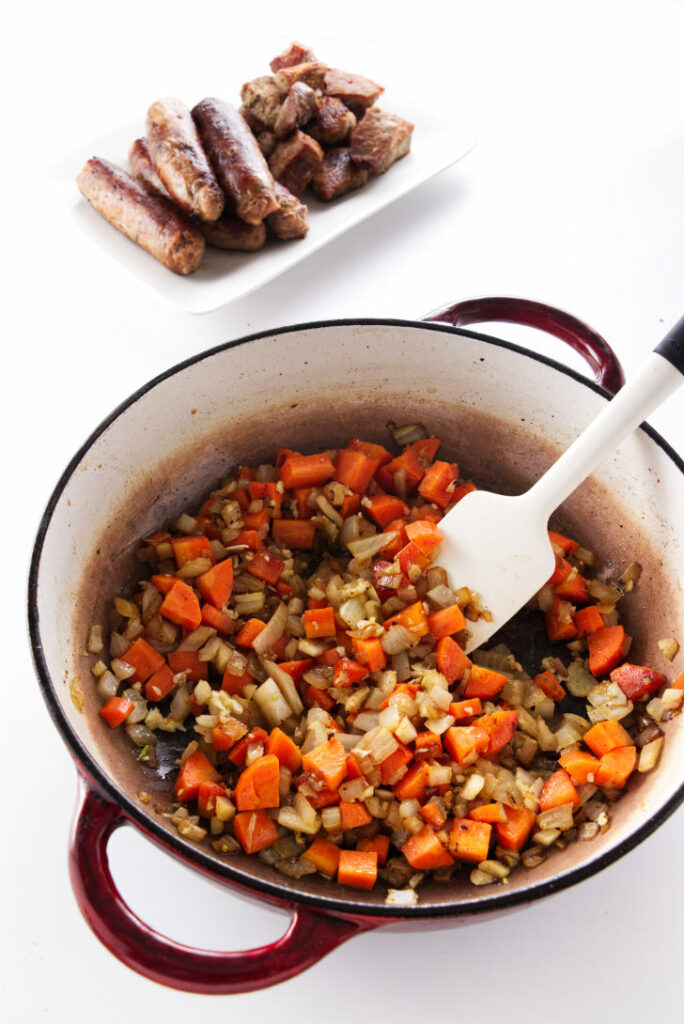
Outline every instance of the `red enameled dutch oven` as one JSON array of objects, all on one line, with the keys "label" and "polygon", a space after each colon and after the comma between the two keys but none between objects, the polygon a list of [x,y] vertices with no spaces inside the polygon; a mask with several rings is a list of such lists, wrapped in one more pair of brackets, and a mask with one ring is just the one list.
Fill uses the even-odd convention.
[{"label": "red enameled dutch oven", "polygon": [[[47,705],[76,762],[83,793],[75,824],[69,864],[77,900],[94,933],[122,962],[151,979],[184,990],[216,994],[244,992],[272,985],[300,973],[352,935],[396,919],[416,921],[496,911],[544,896],[588,877],[634,847],[670,815],[683,799],[684,715],[669,721],[662,760],[655,772],[635,778],[626,796],[613,806],[611,828],[592,842],[572,844],[531,871],[514,871],[507,886],[476,888],[464,877],[450,886],[422,885],[417,907],[386,907],[383,885],[365,893],[313,876],[289,880],[255,857],[225,856],[184,839],[153,805],[168,801],[169,779],[139,764],[123,730],[110,731],[98,714],[99,702],[89,688],[91,660],[82,653],[90,624],[103,621],[110,598],[138,576],[134,552],[139,539],[190,507],[237,464],[263,461],[283,444],[304,451],[336,446],[355,436],[388,442],[387,422],[422,422],[443,441],[443,454],[486,487],[513,494],[526,489],[597,413],[622,382],[621,369],[611,349],[600,337],[567,314],[522,299],[473,300],[432,314],[425,322],[371,320],[324,322],[284,328],[233,341],[177,365],[136,392],[103,422],[69,463],[47,507],[35,545],[30,575],[29,616],[35,664]],[[672,666],[658,651],[658,638],[684,635],[684,600],[682,589],[681,511],[684,507],[684,463],[661,438],[647,426],[636,432],[560,509],[553,524],[604,555],[616,569],[637,560],[645,567],[637,589],[624,603],[623,622],[635,638],[630,657],[673,676],[682,671],[682,653]],[[122,901],[108,868],[107,843],[114,828],[131,823],[170,853],[214,881],[291,910],[292,921],[285,935],[271,946],[241,952],[210,952],[186,948],[154,932]],[[564,366],[512,344],[461,329],[465,324],[503,320],[544,328],[583,354],[596,376],[596,384]],[[81,713],[70,699],[70,687],[79,680],[87,697]],[[147,806],[136,796],[141,789],[153,795]]]}]

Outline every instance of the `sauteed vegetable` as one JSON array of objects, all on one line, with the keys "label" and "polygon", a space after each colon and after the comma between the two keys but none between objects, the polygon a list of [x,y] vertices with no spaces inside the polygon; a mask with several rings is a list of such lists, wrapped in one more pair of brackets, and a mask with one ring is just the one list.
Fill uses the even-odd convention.
[{"label": "sauteed vegetable", "polygon": [[[387,902],[411,905],[426,873],[445,883],[464,868],[474,885],[501,884],[518,864],[532,870],[555,848],[592,839],[610,826],[610,807],[634,774],[655,768],[664,742],[662,723],[680,711],[684,697],[684,674],[669,685],[664,674],[627,661],[630,640],[619,620],[618,601],[637,584],[640,568],[632,564],[619,579],[607,579],[597,557],[569,537],[551,531],[557,569],[536,598],[550,641],[562,645],[530,675],[503,644],[467,657],[463,649],[468,624],[489,613],[464,580],[449,580],[439,565],[440,517],[476,485],[460,477],[458,465],[436,458],[441,444],[416,423],[393,431],[402,451],[394,456],[380,444],[354,439],[340,450],[306,454],[282,448],[273,464],[239,468],[192,514],[187,513],[143,541],[138,557],[148,572],[131,599],[115,597],[107,635],[109,658],[93,665],[106,724],[125,729],[147,767],[154,770],[167,733],[187,737],[165,811],[183,835],[228,854],[241,850],[259,856],[291,878],[317,872],[348,886],[370,889],[380,880],[388,886]],[[106,644],[101,625],[92,627],[87,649],[98,656]]]}]

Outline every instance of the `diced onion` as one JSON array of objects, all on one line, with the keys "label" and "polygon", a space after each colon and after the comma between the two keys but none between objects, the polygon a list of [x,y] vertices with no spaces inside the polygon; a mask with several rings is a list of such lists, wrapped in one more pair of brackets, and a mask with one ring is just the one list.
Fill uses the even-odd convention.
[{"label": "diced onion", "polygon": [[252,643],[253,650],[259,655],[263,655],[268,650],[280,639],[284,632],[288,617],[287,606],[281,601],[264,629],[254,639]]}]

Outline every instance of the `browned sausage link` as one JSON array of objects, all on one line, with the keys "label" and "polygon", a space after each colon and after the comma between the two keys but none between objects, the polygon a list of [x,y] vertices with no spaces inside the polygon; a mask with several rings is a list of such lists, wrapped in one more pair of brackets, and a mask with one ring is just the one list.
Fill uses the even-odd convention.
[{"label": "browned sausage link", "polygon": [[220,219],[210,224],[202,223],[200,228],[207,242],[213,247],[226,250],[253,251],[260,249],[266,241],[266,229],[263,222],[256,224],[248,224],[236,217],[224,214]]},{"label": "browned sausage link", "polygon": [[261,222],[267,215],[279,207],[275,198],[273,177],[254,137],[239,111],[229,103],[213,98],[206,98],[194,107],[192,113],[205,149],[216,172],[219,182],[234,202],[237,215],[247,223],[254,224]]},{"label": "browned sausage link", "polygon": [[155,169],[151,159],[147,139],[143,137],[135,140],[130,147],[128,156],[130,169],[134,177],[160,194],[168,198],[168,194]]},{"label": "browned sausage link", "polygon": [[170,201],[154,193],[118,166],[100,158],[94,157],[87,162],[76,180],[81,192],[98,213],[129,238],[174,272],[185,275],[193,272],[199,266],[205,247],[203,235]]},{"label": "browned sausage link", "polygon": [[189,110],[179,99],[167,98],[155,102],[149,109],[147,115],[147,139],[152,162],[161,180],[171,196],[181,209],[206,221],[216,220],[223,213],[225,198],[203,149]]}]

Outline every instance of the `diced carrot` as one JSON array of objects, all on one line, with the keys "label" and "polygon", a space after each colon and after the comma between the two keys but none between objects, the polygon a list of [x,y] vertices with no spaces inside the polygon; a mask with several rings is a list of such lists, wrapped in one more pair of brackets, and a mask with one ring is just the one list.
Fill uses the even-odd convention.
[{"label": "diced carrot", "polygon": [[289,455],[280,467],[280,477],[285,487],[289,489],[293,488],[310,487],[318,486],[326,482],[334,476],[335,468],[328,455],[324,453],[309,455]]},{"label": "diced carrot", "polygon": [[372,817],[365,806],[361,801],[349,801],[341,800],[339,805],[343,829],[348,830],[367,825],[372,821]]},{"label": "diced carrot", "polygon": [[201,607],[202,623],[216,630],[224,635],[230,635],[234,632],[235,624],[235,620],[228,615],[212,605],[204,603]]},{"label": "diced carrot", "polygon": [[409,507],[399,498],[393,495],[385,494],[378,494],[364,500],[363,508],[382,530],[394,520],[401,519],[409,515]]},{"label": "diced carrot", "polygon": [[272,586],[276,584],[284,567],[284,563],[267,551],[262,551],[254,554],[252,560],[248,563],[247,568],[248,573]]},{"label": "diced carrot", "polygon": [[307,519],[275,519],[272,524],[272,535],[274,539],[286,547],[295,550],[304,550],[313,547],[315,535],[315,526]]},{"label": "diced carrot", "polygon": [[385,465],[391,461],[392,456],[382,445],[356,439],[351,439],[346,446],[350,450],[363,452],[370,458],[375,460],[379,466]]},{"label": "diced carrot", "polygon": [[572,639],[578,634],[573,619],[574,607],[569,603],[554,595],[553,603],[550,609],[545,612],[545,621],[548,638],[553,642],[559,642]]},{"label": "diced carrot", "polygon": [[567,772],[575,785],[583,785],[589,782],[596,782],[596,775],[599,765],[599,760],[587,751],[577,749],[566,752],[559,759],[559,763]]},{"label": "diced carrot", "polygon": [[377,460],[371,458],[363,452],[349,449],[339,449],[334,462],[335,471],[333,478],[360,495],[366,491],[379,465]]},{"label": "diced carrot", "polygon": [[387,835],[380,834],[372,838],[361,839],[356,843],[356,850],[364,852],[376,852],[378,865],[382,868],[386,864],[389,852],[390,840]]},{"label": "diced carrot", "polygon": [[554,701],[561,701],[567,694],[555,674],[547,670],[534,676],[534,681],[544,693]]},{"label": "diced carrot", "polygon": [[429,630],[432,635],[436,640],[440,640],[462,630],[466,627],[466,620],[460,608],[456,603],[445,608],[436,611],[428,616]]},{"label": "diced carrot", "polygon": [[[443,535],[437,528],[436,524],[427,518],[414,520],[406,525],[406,533],[409,540],[421,551],[426,555],[430,555],[441,543],[443,539]],[[421,508],[421,515],[423,511]]]},{"label": "diced carrot", "polygon": [[274,727],[271,732],[268,739],[265,750],[266,755],[275,755],[281,765],[288,768],[294,773],[301,767],[302,757],[300,749],[289,736],[278,727]]},{"label": "diced carrot", "polygon": [[569,576],[573,568],[569,562],[564,558],[556,554],[556,563],[554,571],[546,583],[553,586],[561,583],[563,581]]},{"label": "diced carrot", "polygon": [[400,800],[416,799],[422,801],[426,789],[429,783],[430,771],[427,762],[423,760],[419,760],[410,765],[406,773],[393,787],[394,795]]},{"label": "diced carrot", "polygon": [[491,699],[501,690],[507,681],[507,677],[505,675],[479,665],[473,664],[470,670],[470,674],[466,683],[465,692],[466,698],[477,697],[484,699]]},{"label": "diced carrot", "polygon": [[291,456],[298,456],[302,453],[288,448],[281,448],[278,452],[275,461],[276,469],[280,469],[287,458]]},{"label": "diced carrot", "polygon": [[419,600],[408,606],[398,613],[385,620],[384,625],[386,630],[391,628],[394,624],[399,624],[410,630],[419,638],[426,635],[430,632],[428,618],[422,601]]},{"label": "diced carrot", "polygon": [[250,504],[247,490],[243,488],[239,487],[232,493],[232,499],[236,501],[242,512],[246,511]]},{"label": "diced carrot", "polygon": [[265,810],[238,812],[233,820],[233,828],[235,836],[245,853],[251,854],[272,846],[278,839],[278,832],[275,824]]},{"label": "diced carrot", "polygon": [[122,657],[125,662],[135,669],[134,673],[130,678],[130,682],[144,682],[164,664],[164,657],[141,637],[135,640]]},{"label": "diced carrot", "polygon": [[248,485],[248,492],[251,500],[261,500],[269,512],[274,516],[278,516],[280,512],[283,496],[278,484],[273,481],[251,481]]},{"label": "diced carrot", "polygon": [[615,720],[598,721],[584,734],[583,741],[599,758],[611,751],[632,745],[632,740],[629,734],[619,722]]},{"label": "diced carrot", "polygon": [[151,576],[151,581],[156,588],[163,594],[167,594],[177,580],[176,576],[172,574],[155,574]]},{"label": "diced carrot", "polygon": [[578,638],[583,638],[598,630],[605,628],[605,624],[604,620],[596,606],[592,605],[579,610],[573,616],[573,621],[576,628],[576,634]]},{"label": "diced carrot", "polygon": [[395,559],[397,555],[401,552],[408,542],[406,531],[406,525],[402,519],[394,519],[383,530],[383,534],[387,535],[391,534],[395,535],[394,540],[387,543],[383,550],[383,554],[386,559]]},{"label": "diced carrot", "polygon": [[314,662],[312,658],[306,658],[301,660],[286,662],[281,662],[278,667],[283,671],[287,672],[295,683],[299,682],[306,671],[313,666]]},{"label": "diced carrot", "polygon": [[413,698],[420,689],[420,685],[416,683],[401,683],[396,686],[380,704],[378,709],[382,710],[395,702],[398,697],[402,694],[406,694]]},{"label": "diced carrot", "polygon": [[506,821],[506,817],[503,805],[497,802],[490,802],[492,803],[482,804],[469,810],[467,817],[473,820],[495,824]]},{"label": "diced carrot", "polygon": [[145,696],[148,701],[157,702],[163,700],[171,691],[174,687],[174,670],[171,669],[168,664],[164,663],[148,680],[145,685]]},{"label": "diced carrot", "polygon": [[473,820],[469,818],[455,818],[452,822],[448,842],[450,851],[456,859],[472,863],[479,863],[487,859],[492,833],[492,825],[486,822]]},{"label": "diced carrot", "polygon": [[[427,439],[417,442],[406,447],[400,456],[395,458],[378,472],[377,478],[386,489],[394,490],[394,474],[402,471],[405,475],[407,488],[409,491],[414,490],[424,476],[426,468],[433,460],[440,443],[437,439]],[[387,481],[387,487],[382,481]]]},{"label": "diced carrot", "polygon": [[355,493],[344,494],[342,504],[339,509],[340,514],[343,519],[355,514],[358,512],[360,505],[360,494]]},{"label": "diced carrot", "polygon": [[466,720],[482,713],[482,704],[480,698],[472,698],[451,703],[449,707],[448,713],[452,715],[457,722]]},{"label": "diced carrot", "polygon": [[452,637],[448,636],[438,641],[436,648],[437,669],[446,678],[449,685],[462,679],[469,664],[469,660],[465,652]]},{"label": "diced carrot", "polygon": [[327,806],[336,805],[340,803],[340,796],[338,790],[332,790],[326,788],[318,790],[312,795],[307,794],[307,799],[313,808],[317,810]]},{"label": "diced carrot", "polygon": [[326,711],[331,711],[335,705],[335,701],[325,690],[310,684],[307,684],[302,692],[302,700],[306,707],[309,708],[316,706],[321,708]]},{"label": "diced carrot", "polygon": [[270,516],[268,510],[262,509],[258,512],[243,512],[243,522],[245,530],[255,531],[262,542],[267,535],[270,523]]},{"label": "diced carrot", "polygon": [[262,632],[266,625],[264,622],[256,618],[250,618],[243,626],[235,638],[235,643],[240,646],[251,648],[256,637]]},{"label": "diced carrot", "polygon": [[670,687],[676,689],[680,690],[684,690],[684,670],[675,680],[671,682]]},{"label": "diced carrot", "polygon": [[589,599],[589,590],[587,581],[583,576],[573,569],[572,573],[564,580],[560,583],[554,586],[554,594],[562,599],[570,601],[574,603],[582,603]]},{"label": "diced carrot", "polygon": [[347,755],[344,747],[340,741],[333,737],[319,744],[303,756],[302,767],[305,772],[309,772],[324,783],[328,789],[336,790],[345,777],[347,769]]},{"label": "diced carrot", "polygon": [[337,877],[337,883],[365,889],[372,889],[377,878],[377,854],[374,850],[366,852],[362,851],[340,850]]},{"label": "diced carrot", "polygon": [[277,757],[271,754],[265,754],[252,762],[243,770],[238,779],[234,792],[235,801],[238,811],[255,810],[272,808],[280,806],[279,782],[280,764]]},{"label": "diced carrot", "polygon": [[454,486],[459,478],[454,474],[451,464],[437,460],[427,470],[418,487],[418,491],[426,500],[435,504],[444,509],[449,505]]},{"label": "diced carrot", "polygon": [[317,506],[313,503],[309,501],[313,490],[310,486],[305,488],[297,488],[292,492],[296,503],[298,519],[294,521],[307,520],[316,514]]},{"label": "diced carrot", "polygon": [[230,544],[230,548],[241,547],[246,547],[247,549],[255,552],[260,550],[263,546],[262,539],[257,531],[252,529],[243,529],[238,535]]},{"label": "diced carrot", "polygon": [[311,638],[316,639],[320,638],[335,637],[337,630],[335,619],[334,609],[330,606],[316,609],[307,609],[302,616],[302,622],[304,626],[307,638]]},{"label": "diced carrot", "polygon": [[520,850],[525,844],[536,823],[536,816],[534,812],[525,807],[515,808],[508,805],[504,805],[506,820],[495,825],[496,838],[499,845],[505,849]]},{"label": "diced carrot", "polygon": [[601,757],[595,782],[600,786],[614,789],[623,788],[629,776],[635,768],[637,759],[636,746],[631,745],[608,752]]},{"label": "diced carrot", "polygon": [[305,852],[301,855],[303,859],[307,860],[314,864],[318,871],[331,878],[337,874],[339,864],[340,850],[335,844],[321,837],[317,837]]},{"label": "diced carrot", "polygon": [[489,742],[485,752],[488,756],[498,752],[511,741],[516,729],[518,721],[518,710],[505,709],[492,712],[482,716],[475,721],[474,726],[488,734]]},{"label": "diced carrot", "polygon": [[341,657],[335,662],[334,671],[334,686],[339,687],[350,686],[365,679],[369,673],[367,666],[362,665],[358,662],[345,657]]},{"label": "diced carrot", "polygon": [[607,674],[618,665],[624,656],[628,645],[628,639],[622,626],[618,625],[604,628],[591,634],[587,637],[587,642],[589,654],[589,667],[592,674],[597,678]]},{"label": "diced carrot", "polygon": [[246,671],[240,674],[236,674],[230,671],[230,669],[225,670],[222,680],[222,690],[230,695],[238,696],[242,696],[244,691],[244,687],[253,681],[253,676]]},{"label": "diced carrot", "polygon": [[227,790],[223,784],[205,779],[199,786],[197,798],[199,815],[203,817],[210,818],[216,814],[216,800],[218,796],[227,796]]},{"label": "diced carrot", "polygon": [[236,719],[231,716],[223,719],[212,729],[212,744],[217,751],[223,752],[229,750],[247,734],[248,728],[245,724]]},{"label": "diced carrot", "polygon": [[[409,541],[396,555],[394,559],[398,564],[402,573],[412,581],[419,575],[427,569],[430,564],[430,557],[420,550],[415,543]],[[386,554],[388,549],[384,549]]]},{"label": "diced carrot", "polygon": [[411,836],[401,848],[401,852],[412,867],[417,870],[425,870],[448,866],[452,864],[454,859],[439,839],[431,826],[427,825],[419,832]]},{"label": "diced carrot", "polygon": [[437,830],[441,829],[446,822],[447,816],[438,804],[434,800],[430,800],[419,809],[419,815],[427,824]]},{"label": "diced carrot", "polygon": [[353,637],[352,642],[356,660],[362,664],[366,665],[371,673],[382,670],[387,665],[387,656],[383,648],[379,638],[362,639]]},{"label": "diced carrot", "polygon": [[187,678],[194,682],[208,679],[208,663],[200,660],[198,651],[177,651],[168,653],[167,658],[169,666],[174,674],[183,672],[187,672]]},{"label": "diced carrot", "polygon": [[215,561],[213,551],[209,539],[204,536],[182,536],[178,537],[172,537],[170,542],[178,569],[188,562],[198,558],[208,558],[212,563]]},{"label": "diced carrot", "polygon": [[103,717],[110,727],[114,728],[122,724],[134,708],[136,704],[128,698],[115,696],[109,699],[100,710],[100,716]]},{"label": "diced carrot", "polygon": [[454,504],[457,503],[470,493],[476,490],[475,484],[471,481],[467,481],[466,483],[457,485],[453,489],[451,497]]},{"label": "diced carrot", "polygon": [[444,737],[444,744],[452,758],[462,767],[472,764],[480,754],[485,753],[489,747],[490,739],[488,733],[476,726],[456,726],[448,729]]},{"label": "diced carrot", "polygon": [[569,774],[565,769],[561,768],[552,774],[545,782],[539,796],[540,811],[546,811],[571,802],[573,809],[580,806],[580,797]]},{"label": "diced carrot", "polygon": [[353,753],[349,753],[347,757],[347,768],[346,777],[347,781],[352,781],[355,779],[363,777],[363,773],[356,758]]},{"label": "diced carrot", "polygon": [[184,760],[181,765],[174,789],[176,799],[180,801],[190,801],[197,797],[200,784],[205,781],[218,781],[220,777],[218,772],[208,759],[205,754],[198,750]]},{"label": "diced carrot", "polygon": [[430,759],[439,757],[443,754],[442,738],[429,730],[418,732],[413,742],[415,757],[417,758]]},{"label": "diced carrot", "polygon": [[406,745],[398,741],[398,748],[384,760],[379,765],[381,776],[381,781],[383,785],[392,785],[399,779],[401,770],[413,760],[413,751]]},{"label": "diced carrot", "polygon": [[191,630],[196,629],[201,623],[202,619],[199,601],[193,589],[181,580],[178,580],[166,595],[159,609],[161,615],[178,625]]},{"label": "diced carrot", "polygon": [[[241,466],[238,471],[237,478],[238,482],[245,482],[254,481],[256,478],[256,471],[253,467]],[[295,454],[294,452],[289,454]]]},{"label": "diced carrot", "polygon": [[552,545],[560,550],[564,556],[572,555],[579,546],[579,543],[555,531],[549,530],[548,533]]},{"label": "diced carrot", "polygon": [[246,763],[247,754],[250,746],[258,745],[265,747],[269,735],[260,727],[256,726],[234,746],[229,755],[229,760],[234,764],[241,767]]},{"label": "diced carrot", "polygon": [[609,673],[611,681],[617,684],[629,700],[638,700],[666,685],[666,678],[661,674],[647,667],[629,663],[625,663]]},{"label": "diced carrot", "polygon": [[216,608],[220,609],[227,605],[232,593],[233,583],[233,566],[232,559],[226,558],[196,578],[196,585],[205,601]]}]

